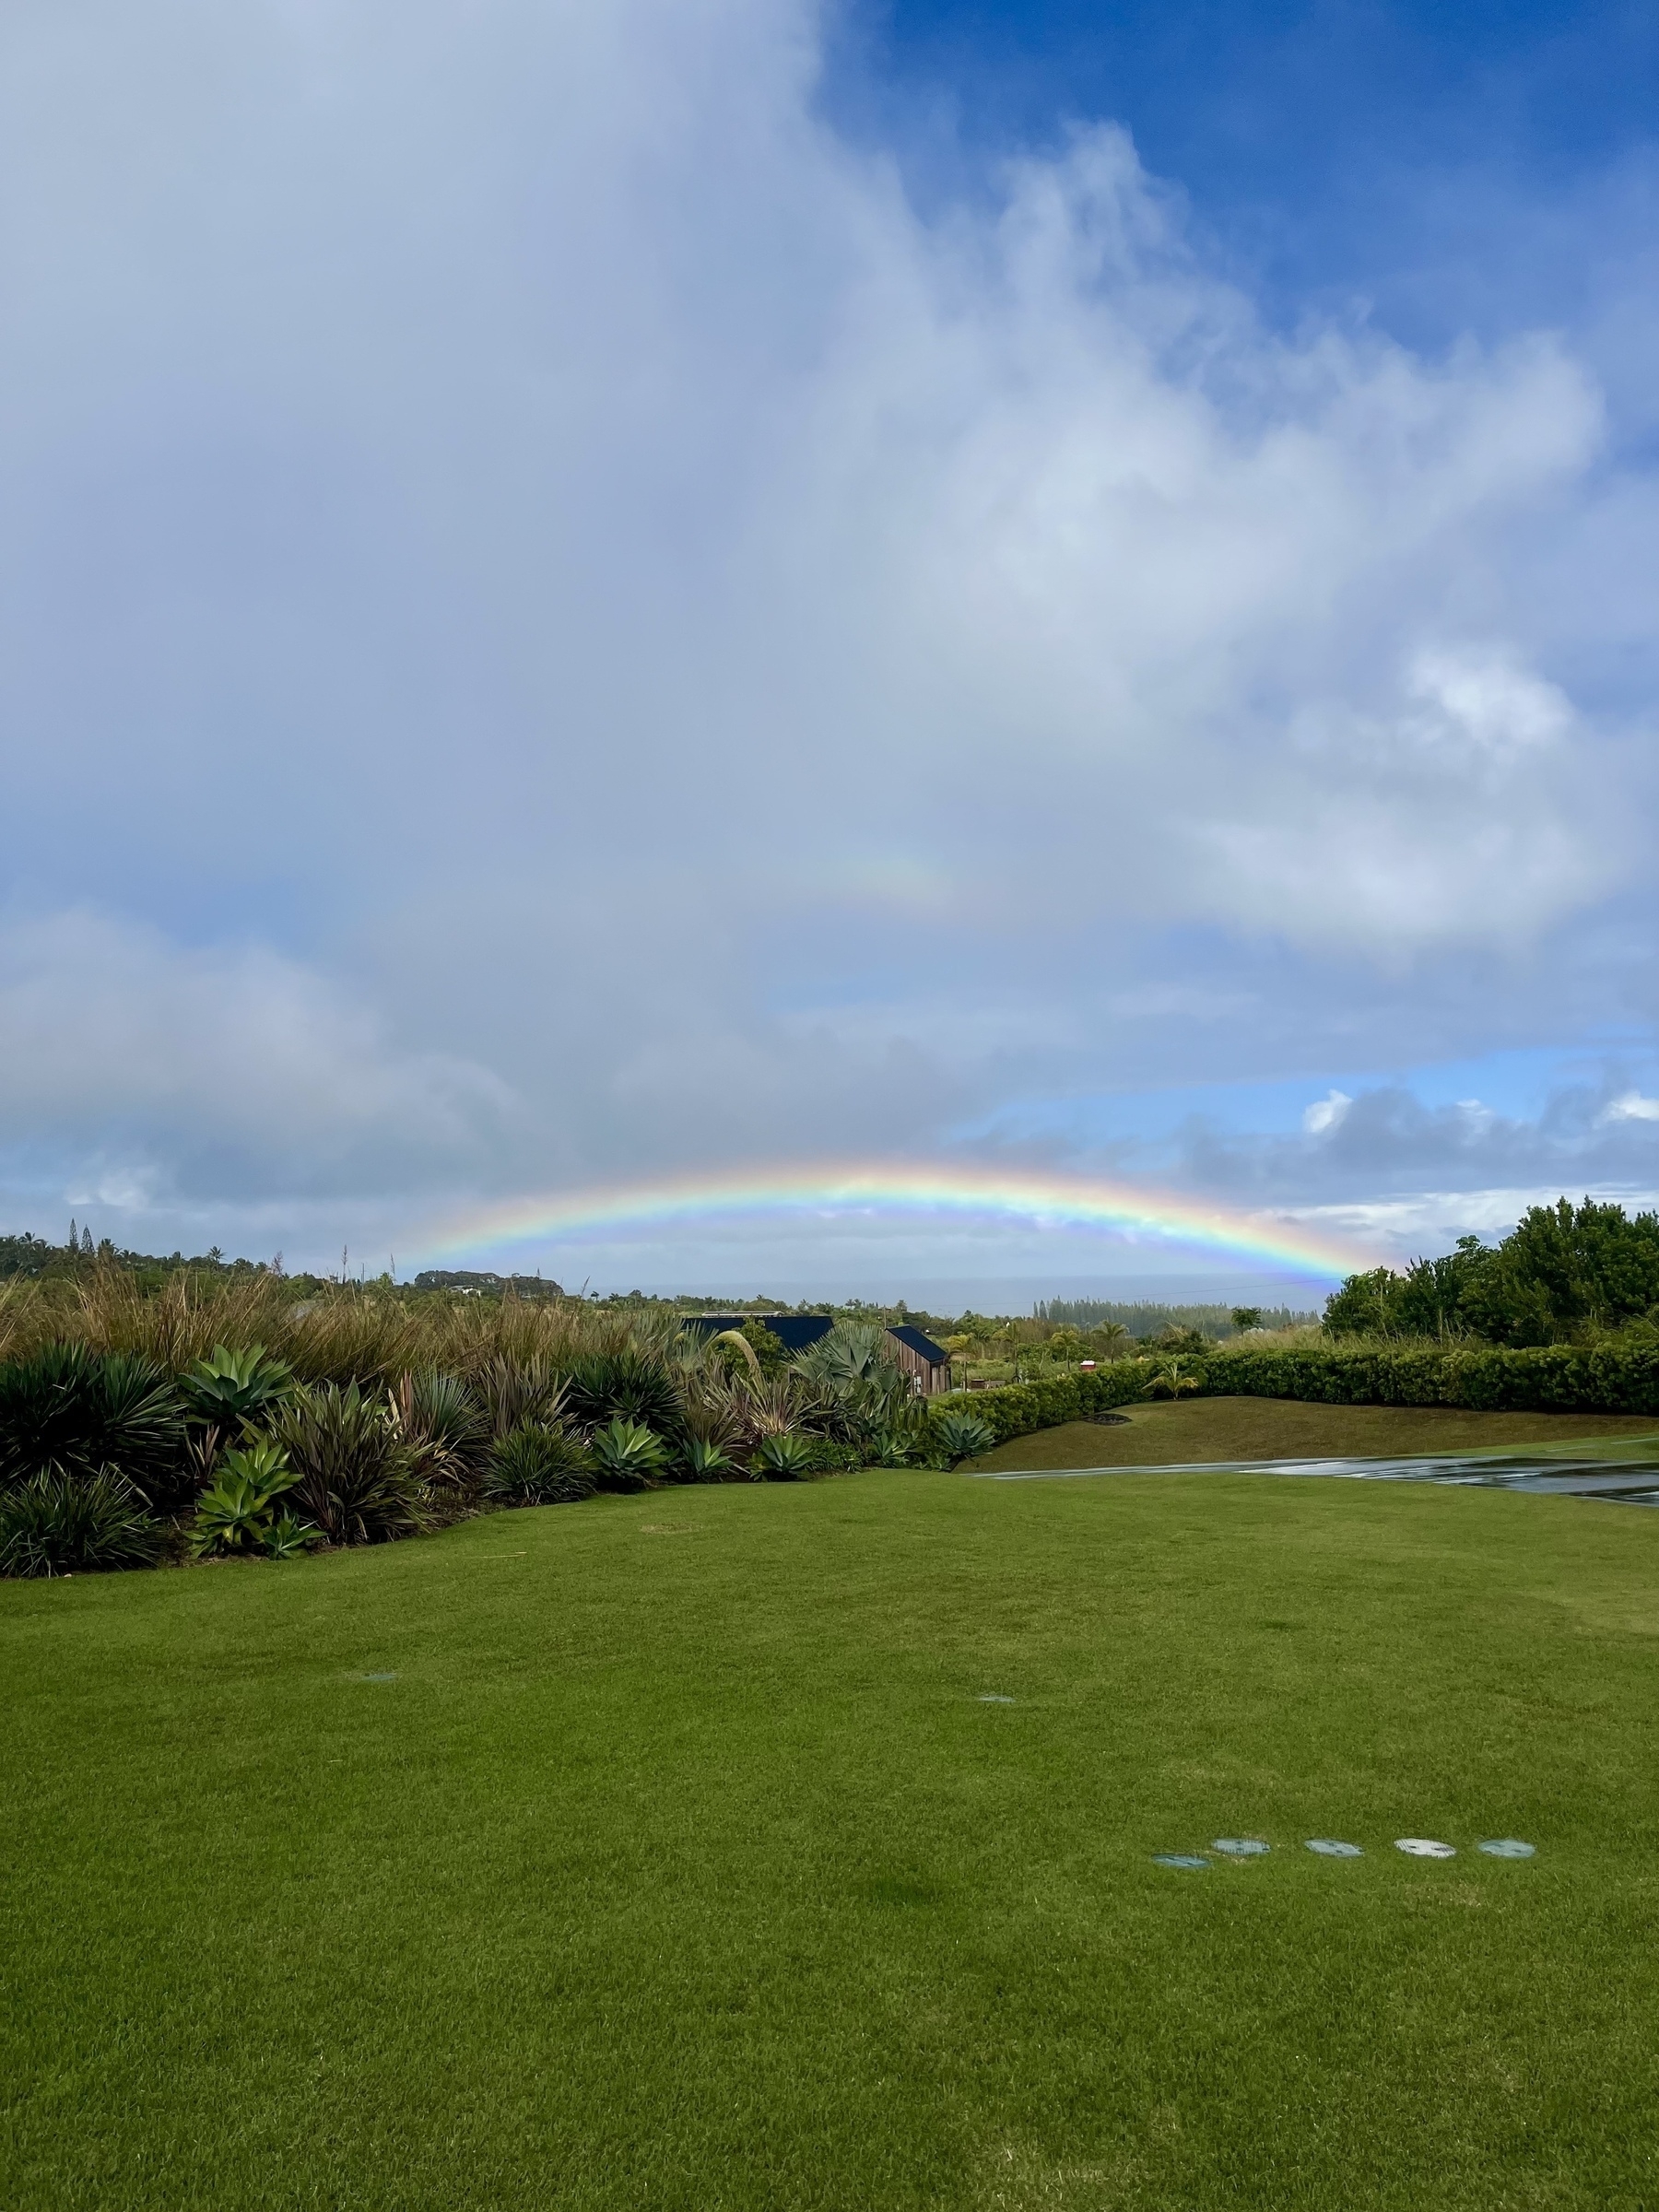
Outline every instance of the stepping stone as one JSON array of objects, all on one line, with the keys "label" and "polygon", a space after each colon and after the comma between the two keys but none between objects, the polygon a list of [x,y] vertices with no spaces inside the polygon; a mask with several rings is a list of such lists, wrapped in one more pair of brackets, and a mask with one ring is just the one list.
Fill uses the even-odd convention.
[{"label": "stepping stone", "polygon": [[1448,1859],[1455,1855],[1455,1847],[1444,1842],[1422,1838],[1396,1839],[1395,1849],[1409,1855],[1435,1859]]},{"label": "stepping stone", "polygon": [[1266,1842],[1253,1839],[1215,1839],[1212,1848],[1216,1851],[1230,1856],[1242,1858],[1266,1854],[1270,1848]]},{"label": "stepping stone", "polygon": [[1154,1855],[1154,1863],[1166,1867],[1180,1870],[1206,1870],[1210,1864],[1206,1856],[1193,1854],[1167,1853]]},{"label": "stepping stone", "polygon": [[1318,1854],[1336,1858],[1356,1858],[1363,1854],[1361,1847],[1347,1842],[1327,1839],[1308,1840],[1304,1848]]},{"label": "stepping stone", "polygon": [[1525,1859],[1535,1855],[1535,1847],[1530,1843],[1511,1838],[1482,1841],[1477,1846],[1482,1853],[1495,1857],[1508,1859]]}]

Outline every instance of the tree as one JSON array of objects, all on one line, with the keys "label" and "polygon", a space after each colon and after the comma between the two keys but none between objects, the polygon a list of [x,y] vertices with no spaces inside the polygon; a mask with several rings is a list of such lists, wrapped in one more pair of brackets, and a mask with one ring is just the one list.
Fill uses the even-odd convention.
[{"label": "tree", "polygon": [[1334,1336],[1390,1333],[1401,1278],[1386,1266],[1349,1277],[1327,1300],[1322,1324],[1327,1334]]},{"label": "tree", "polygon": [[1252,1306],[1241,1306],[1233,1309],[1230,1315],[1231,1324],[1236,1332],[1241,1333],[1260,1329],[1263,1325],[1261,1309]]},{"label": "tree", "polygon": [[1659,1300],[1659,1216],[1650,1212],[1629,1218],[1620,1205],[1585,1200],[1576,1208],[1563,1196],[1554,1207],[1530,1207],[1514,1230],[1472,1271],[1463,1294],[1463,1309],[1477,1333],[1494,1342],[1514,1345],[1558,1343],[1597,1328],[1615,1328],[1647,1314]]}]

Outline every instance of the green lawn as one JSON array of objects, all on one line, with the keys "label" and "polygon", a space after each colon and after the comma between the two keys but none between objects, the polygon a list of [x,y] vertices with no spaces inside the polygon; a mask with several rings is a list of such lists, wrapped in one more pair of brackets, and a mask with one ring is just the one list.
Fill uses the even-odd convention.
[{"label": "green lawn", "polygon": [[1659,1423],[1651,1416],[1566,1415],[1475,1412],[1451,1408],[1335,1406],[1245,1396],[1193,1398],[1128,1406],[1113,1423],[1075,1422],[1015,1440],[972,1462],[975,1468],[1065,1468],[1337,1456],[1401,1456],[1543,1447],[1553,1455],[1615,1456],[1639,1447],[1620,1440],[1650,1439],[1649,1458],[1659,1453]]},{"label": "green lawn", "polygon": [[[644,2207],[1036,2212],[1643,2207],[1658,2205],[1659,1512],[1574,1500],[1217,1475],[1015,1484],[885,1472],[804,1486],[702,1488],[496,1516],[384,1551],[0,1588],[7,1899],[0,2041],[0,2199],[8,2207],[382,2208]],[[1182,1875],[1152,1857],[1255,1833],[1271,1855]],[[1408,1860],[1391,1842],[1416,1834],[1458,1844],[1451,1863]],[[1537,1844],[1528,1864],[1481,1857],[1477,1839],[1512,1834]],[[1301,1849],[1319,1835],[1365,1846],[1346,1864]]]}]

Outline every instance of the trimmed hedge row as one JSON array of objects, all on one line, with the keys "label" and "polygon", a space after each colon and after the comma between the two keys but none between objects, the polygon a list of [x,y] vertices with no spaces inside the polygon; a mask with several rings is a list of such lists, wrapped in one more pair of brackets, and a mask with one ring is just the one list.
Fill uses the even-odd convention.
[{"label": "trimmed hedge row", "polygon": [[[1204,1394],[1253,1395],[1336,1404],[1454,1406],[1472,1410],[1604,1412],[1659,1416],[1659,1348],[1547,1347],[1525,1348],[1357,1350],[1304,1348],[1238,1352],[1181,1363]],[[930,1426],[951,1412],[967,1412],[983,1420],[998,1443],[1142,1399],[1157,1369],[1152,1361],[1132,1358],[1086,1372],[930,1400]]]},{"label": "trimmed hedge row", "polygon": [[1454,1406],[1477,1410],[1575,1411],[1659,1415],[1659,1348],[1544,1347],[1521,1348],[1360,1350],[1305,1348],[1238,1352],[1194,1362],[1190,1371],[1206,1394],[1243,1394],[1330,1403]]},{"label": "trimmed hedge row", "polygon": [[1148,1361],[1127,1359],[1093,1371],[972,1393],[955,1393],[928,1401],[930,1427],[949,1413],[965,1413],[983,1420],[998,1443],[1041,1430],[1084,1418],[1141,1398],[1152,1371]]}]

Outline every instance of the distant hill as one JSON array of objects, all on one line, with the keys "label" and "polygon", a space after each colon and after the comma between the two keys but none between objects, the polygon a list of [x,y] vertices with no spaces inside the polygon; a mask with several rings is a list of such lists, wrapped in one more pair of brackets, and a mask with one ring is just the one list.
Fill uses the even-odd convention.
[{"label": "distant hill", "polygon": [[511,1293],[523,1300],[553,1299],[564,1296],[560,1284],[542,1276],[501,1275],[495,1272],[432,1269],[420,1272],[414,1277],[413,1288],[418,1290],[451,1290],[499,1296]]}]

